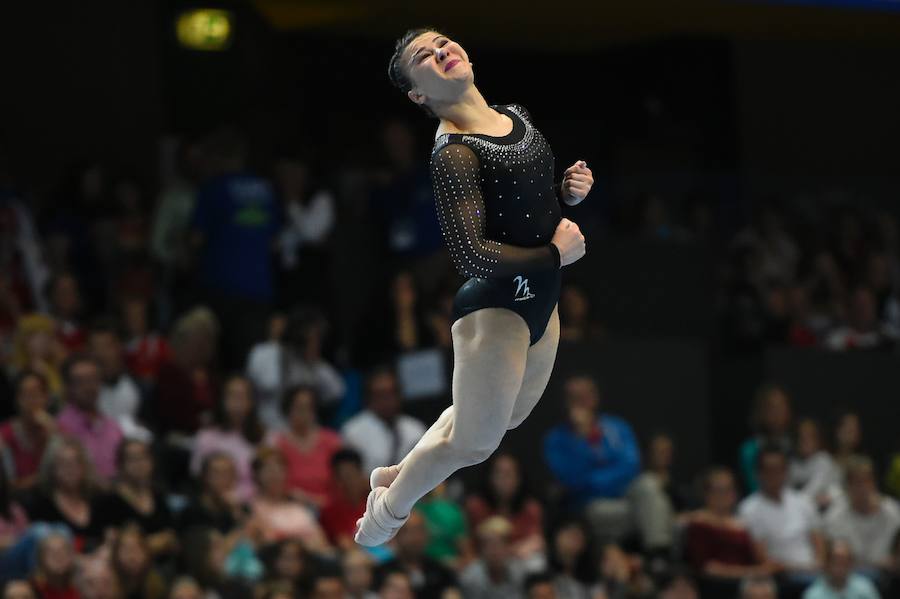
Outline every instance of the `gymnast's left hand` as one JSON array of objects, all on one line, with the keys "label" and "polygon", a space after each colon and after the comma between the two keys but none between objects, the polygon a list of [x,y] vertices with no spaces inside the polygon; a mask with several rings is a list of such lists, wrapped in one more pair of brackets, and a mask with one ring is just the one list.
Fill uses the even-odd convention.
[{"label": "gymnast's left hand", "polygon": [[587,166],[586,161],[580,160],[565,170],[561,191],[562,199],[567,205],[572,206],[579,204],[587,196],[594,182],[591,171]]}]

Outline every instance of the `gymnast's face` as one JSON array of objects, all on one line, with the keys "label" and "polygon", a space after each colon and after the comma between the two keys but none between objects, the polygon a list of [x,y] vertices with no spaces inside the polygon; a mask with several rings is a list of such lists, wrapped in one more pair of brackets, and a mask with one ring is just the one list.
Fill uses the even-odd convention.
[{"label": "gymnast's face", "polygon": [[436,104],[452,102],[474,81],[474,75],[466,51],[457,43],[437,31],[430,31],[420,35],[411,41],[406,48],[401,59],[401,66],[406,72],[412,84],[412,88],[408,93],[409,99],[418,104],[428,103],[431,108]]}]

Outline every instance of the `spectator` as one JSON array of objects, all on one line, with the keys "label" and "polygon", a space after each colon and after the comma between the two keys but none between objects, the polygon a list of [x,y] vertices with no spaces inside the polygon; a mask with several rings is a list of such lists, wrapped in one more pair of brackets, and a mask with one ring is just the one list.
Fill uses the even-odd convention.
[{"label": "spectator", "polygon": [[895,500],[880,494],[877,487],[874,468],[870,458],[858,456],[847,461],[846,480],[846,500],[839,502],[826,516],[826,530],[829,538],[845,540],[855,557],[857,567],[876,580],[886,571],[892,568],[892,549],[900,528],[900,508]]},{"label": "spectator", "polygon": [[580,285],[570,283],[563,286],[559,304],[560,328],[560,341],[575,342],[596,339],[602,336],[602,328],[592,320],[590,309],[590,301],[584,289]]},{"label": "spectator", "polygon": [[314,578],[310,599],[345,599],[345,588],[342,578],[336,574],[324,574]]},{"label": "spectator", "polygon": [[117,575],[109,561],[104,557],[92,557],[81,560],[76,577],[76,585],[80,594],[80,599],[126,599],[123,593],[121,580]]},{"label": "spectator", "polygon": [[333,484],[328,497],[319,515],[320,521],[331,542],[342,550],[347,550],[355,547],[353,539],[357,521],[365,511],[368,494],[370,490],[368,477],[362,471],[362,459],[359,453],[351,449],[343,449],[336,452],[331,458],[331,467],[333,474]]},{"label": "spectator", "polygon": [[75,565],[75,553],[72,538],[58,531],[48,532],[38,543],[37,565],[31,581],[39,599],[80,599],[80,595],[74,585]]},{"label": "spectator", "polygon": [[85,449],[77,440],[58,437],[48,446],[41,464],[38,484],[24,505],[31,522],[64,523],[72,532],[75,549],[80,552],[91,550],[101,542],[104,533],[105,517],[100,508],[98,488],[94,474],[93,466]]},{"label": "spectator", "polygon": [[[212,368],[219,331],[219,323],[208,308],[198,307],[185,314],[175,323],[171,335],[172,357],[160,366],[157,394],[157,421],[162,432],[170,432],[181,436],[194,434],[202,426],[210,422],[217,392],[217,386]],[[184,446],[184,440],[179,437],[169,441]]]},{"label": "spectator", "polygon": [[244,521],[246,514],[245,506],[240,500],[236,487],[237,475],[235,464],[230,455],[223,453],[212,453],[204,459],[200,473],[201,487],[200,491],[180,515],[180,529],[184,530],[194,526],[212,529],[222,534],[227,534],[233,531]]},{"label": "spectator", "polygon": [[565,382],[565,393],[568,412],[567,422],[550,430],[545,438],[544,447],[545,459],[552,472],[562,485],[570,505],[577,507],[587,506],[594,536],[600,539],[622,539],[630,530],[631,514],[625,496],[629,486],[637,477],[640,467],[640,451],[632,429],[626,421],[618,417],[599,412],[600,394],[593,379],[587,376],[574,376]]},{"label": "spectator", "polygon": [[184,536],[184,554],[186,571],[199,582],[206,592],[205,596],[217,599],[245,599],[252,596],[252,584],[260,575],[261,565],[248,545],[244,543],[242,535],[237,531],[233,534],[223,535],[217,531],[202,527],[194,527]]},{"label": "spectator", "polygon": [[73,353],[82,351],[86,348],[87,332],[80,322],[80,318],[82,310],[82,299],[78,281],[72,273],[63,273],[53,278],[50,283],[50,291],[51,313],[56,323],[56,334],[57,338],[68,353]]},{"label": "spectator", "polygon": [[99,398],[99,410],[116,421],[125,436],[150,441],[153,434],[140,423],[138,417],[142,402],[141,392],[138,386],[125,369],[124,354],[120,335],[114,323],[107,321],[99,321],[91,329],[89,336],[89,344],[91,355],[97,360],[102,380]]},{"label": "spectator", "polygon": [[640,557],[627,554],[622,548],[614,544],[606,544],[600,554],[599,581],[595,593],[614,599],[648,599],[655,596],[655,589],[650,579],[643,571]]},{"label": "spectator", "polygon": [[766,384],[759,388],[754,396],[753,421],[754,436],[748,439],[741,445],[740,452],[741,476],[748,492],[757,491],[759,483],[756,478],[757,453],[763,445],[779,446],[787,454],[792,450],[790,431],[792,414],[790,398],[782,387],[772,384]]},{"label": "spectator", "polygon": [[846,323],[831,332],[825,342],[825,346],[829,349],[837,351],[843,351],[855,349],[878,349],[889,345],[890,338],[886,333],[884,326],[879,320],[877,309],[877,300],[871,289],[867,287],[858,287],[851,295],[848,308],[849,316]]},{"label": "spectator", "polygon": [[281,403],[282,413],[288,425],[285,430],[271,432],[267,440],[267,444],[277,449],[283,457],[286,463],[289,489],[295,498],[317,508],[321,508],[325,504],[332,481],[331,470],[331,460],[342,444],[340,436],[332,429],[320,426],[317,420],[318,391],[313,386],[298,386],[286,392]]},{"label": "spectator", "polygon": [[254,408],[253,388],[249,380],[242,375],[232,375],[224,381],[222,397],[214,406],[212,425],[201,429],[196,435],[191,460],[191,473],[197,475],[205,458],[213,453],[225,453],[231,456],[238,472],[238,495],[240,500],[245,502],[250,500],[255,492],[252,464],[259,443],[262,437],[262,429],[258,422]]},{"label": "spectator", "polygon": [[513,555],[535,568],[544,561],[545,553],[543,510],[541,504],[528,490],[519,461],[512,453],[501,453],[494,454],[488,465],[488,474],[477,493],[471,494],[466,500],[465,507],[470,525],[473,529],[492,516],[502,516],[512,524],[511,541]]},{"label": "spectator", "polygon": [[282,336],[270,336],[269,340],[253,347],[247,360],[247,373],[260,395],[260,413],[263,423],[269,428],[281,429],[285,423],[279,409],[279,403],[285,391],[299,385],[315,386],[324,407],[331,409],[340,401],[346,391],[346,386],[340,374],[321,354],[329,325],[318,308],[302,307],[294,310],[289,316]]},{"label": "spectator", "polygon": [[569,520],[554,528],[550,559],[555,576],[551,578],[556,593],[561,597],[586,598],[589,594],[589,586],[592,576],[591,566],[592,550],[589,545],[589,539],[586,528],[579,520]]},{"label": "spectator", "polygon": [[417,599],[436,597],[446,588],[455,584],[456,578],[451,570],[436,560],[426,555],[425,551],[428,544],[428,529],[425,519],[419,511],[413,511],[408,521],[397,533],[395,557],[381,565],[377,570],[379,578],[384,579],[389,572],[400,571],[407,575]]},{"label": "spectator", "polygon": [[377,467],[398,464],[414,446],[425,432],[425,426],[415,418],[401,413],[402,402],[395,373],[387,367],[379,367],[370,374],[366,382],[367,408],[346,422],[341,431],[342,436],[347,444],[357,450],[363,457],[364,471],[368,473]]},{"label": "spectator", "polygon": [[834,459],[840,470],[840,479],[842,483],[845,481],[847,464],[862,452],[862,428],[859,414],[852,411],[845,411],[838,416],[834,432],[835,446]]},{"label": "spectator", "polygon": [[85,355],[75,355],[68,359],[64,368],[64,376],[67,389],[67,405],[60,413],[57,419],[59,432],[78,440],[88,453],[97,473],[104,482],[112,478],[116,472],[115,457],[118,446],[123,437],[122,430],[114,420],[101,412],[99,406],[101,384],[99,364],[95,359]]},{"label": "spectator", "polygon": [[225,367],[236,368],[241,365],[251,345],[264,331],[264,324],[273,299],[274,285],[272,267],[272,251],[282,221],[276,198],[270,182],[249,172],[246,167],[246,150],[244,142],[235,131],[221,130],[209,139],[210,157],[214,166],[214,176],[200,186],[191,222],[193,244],[200,248],[199,271],[204,290],[219,319],[230,324],[223,332]]},{"label": "spectator", "polygon": [[13,486],[18,489],[25,489],[30,487],[36,482],[39,465],[49,441],[56,431],[56,423],[48,412],[49,394],[46,379],[36,372],[28,370],[21,372],[14,384],[14,390],[17,412],[17,416],[0,425],[0,450],[11,471],[10,479]]},{"label": "spectator", "polygon": [[480,558],[469,565],[459,577],[464,596],[468,599],[486,599],[500,597],[512,599],[522,598],[522,584],[526,575],[525,569],[521,562],[512,556],[510,541],[512,526],[506,519],[496,516],[486,520],[476,528],[476,540]]},{"label": "spectator", "polygon": [[297,539],[303,542],[305,548],[314,552],[324,553],[329,552],[330,548],[323,532],[310,509],[302,504],[291,500],[287,492],[285,463],[281,454],[272,448],[262,448],[253,461],[253,472],[259,492],[251,504],[252,523],[262,543],[269,543],[286,539]]},{"label": "spectator", "polygon": [[170,348],[164,336],[150,327],[147,301],[139,297],[130,297],[124,299],[121,304],[121,316],[125,331],[125,345],[124,349],[125,361],[129,371],[142,385],[147,385],[156,381],[160,369],[163,363],[170,358]]},{"label": "spectator", "polygon": [[368,554],[358,549],[352,548],[343,553],[342,564],[345,585],[347,593],[347,599],[376,599],[377,595],[371,591],[374,579],[373,568],[373,561]]},{"label": "spectator", "polygon": [[194,579],[186,576],[183,576],[175,579],[171,586],[169,594],[169,599],[204,599],[204,595],[202,589]]},{"label": "spectator", "polygon": [[6,469],[0,466],[0,555],[16,542],[25,532],[28,526],[28,518],[26,512],[18,502],[13,499],[11,487],[6,473]]},{"label": "spectator", "polygon": [[112,563],[122,583],[125,599],[164,599],[166,587],[163,579],[159,572],[154,568],[151,551],[147,540],[139,527],[134,524],[119,530],[112,548]]},{"label": "spectator", "polygon": [[771,577],[765,576],[751,576],[741,580],[740,591],[740,599],[778,599],[777,587],[776,583]]},{"label": "spectator", "polygon": [[32,314],[21,317],[18,322],[11,361],[11,370],[13,374],[19,374],[26,371],[32,371],[42,376],[46,382],[50,397],[56,400],[61,399],[63,388],[63,383],[60,371],[67,350],[54,338],[54,323],[52,319],[40,314]]},{"label": "spectator", "polygon": [[367,336],[368,346],[358,360],[364,365],[376,364],[402,353],[424,349],[436,345],[432,330],[429,323],[422,296],[411,273],[407,271],[396,272],[390,282],[389,295],[386,302],[377,302],[372,307],[366,321],[373,324],[372,334]]},{"label": "spectator", "polygon": [[133,439],[123,441],[117,452],[118,475],[110,493],[102,498],[102,512],[110,525],[117,527],[130,523],[136,524],[147,537],[147,545],[154,556],[169,555],[177,549],[177,539],[174,528],[174,517],[169,508],[164,494],[154,484],[155,461],[149,445],[143,441]]},{"label": "spectator", "polygon": [[827,544],[825,567],[824,572],[803,595],[803,599],[880,599],[880,595],[874,585],[866,578],[852,572],[853,562],[853,555],[850,545],[845,541],[838,539],[832,539]]},{"label": "spectator", "polygon": [[765,547],[766,552],[784,573],[789,585],[804,586],[809,583],[822,566],[823,544],[818,516],[814,506],[807,497],[786,488],[787,472],[787,457],[778,447],[763,447],[757,455],[757,473],[761,488],[742,501],[739,507],[739,515],[755,540]]},{"label": "spectator", "polygon": [[689,515],[684,533],[684,558],[699,578],[702,588],[710,594],[717,593],[734,595],[739,581],[743,578],[771,574],[774,569],[767,561],[764,546],[755,542],[744,523],[733,515],[738,496],[734,476],[730,470],[723,468],[712,468],[704,478],[704,507]]},{"label": "spectator", "polygon": [[811,419],[800,420],[797,429],[796,451],[791,460],[789,474],[789,484],[795,490],[806,495],[821,510],[826,509],[833,500],[840,477],[837,467],[830,455],[822,446],[821,432],[818,423]]},{"label": "spectator", "polygon": [[539,572],[528,575],[525,580],[523,585],[526,599],[556,599],[559,597],[577,599],[578,595],[574,595],[558,594],[554,585],[552,576],[545,572]]},{"label": "spectator", "polygon": [[417,504],[416,508],[425,518],[429,540],[426,550],[426,555],[443,563],[453,569],[457,570],[471,559],[471,543],[468,535],[466,518],[463,510],[459,503],[448,496],[447,483],[443,482],[430,492]]},{"label": "spectator", "polygon": [[659,599],[699,599],[700,596],[695,583],[688,575],[681,573],[675,573],[666,583],[661,589],[659,595]]},{"label": "spectator", "polygon": [[676,511],[687,503],[684,493],[678,488],[672,472],[674,457],[674,440],[666,433],[657,433],[651,437],[647,447],[646,469],[630,487],[628,493],[628,498],[633,510],[639,539],[644,552],[662,557],[669,554],[674,543],[675,521]]},{"label": "spectator", "polygon": [[26,580],[11,580],[5,584],[3,595],[3,599],[38,599],[32,586]]},{"label": "spectator", "polygon": [[266,581],[273,585],[288,586],[296,596],[304,596],[308,594],[316,569],[311,555],[306,552],[301,541],[294,539],[289,539],[265,546],[260,551],[266,565]]},{"label": "spectator", "polygon": [[415,599],[413,592],[411,582],[409,578],[404,572],[395,571],[387,574],[379,586],[379,592],[378,597],[381,599]]}]

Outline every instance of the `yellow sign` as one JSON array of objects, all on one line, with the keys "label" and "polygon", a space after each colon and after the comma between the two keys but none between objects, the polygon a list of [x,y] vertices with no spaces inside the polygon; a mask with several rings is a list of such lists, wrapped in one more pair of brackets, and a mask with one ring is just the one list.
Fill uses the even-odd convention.
[{"label": "yellow sign", "polygon": [[233,14],[229,11],[218,9],[196,9],[181,13],[176,20],[176,32],[179,42],[185,47],[196,50],[209,51],[218,51],[226,49],[230,45],[233,35]]}]

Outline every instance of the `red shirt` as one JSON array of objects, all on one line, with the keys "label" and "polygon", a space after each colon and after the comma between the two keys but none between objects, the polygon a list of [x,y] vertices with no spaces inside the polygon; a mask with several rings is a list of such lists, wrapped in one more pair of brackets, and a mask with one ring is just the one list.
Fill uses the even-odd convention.
[{"label": "red shirt", "polygon": [[339,490],[334,487],[329,494],[326,504],[319,513],[319,519],[323,529],[332,543],[336,543],[339,538],[344,537],[352,538],[356,530],[356,522],[365,512],[367,499],[365,495],[358,501],[354,503]]},{"label": "red shirt", "polygon": [[32,446],[30,440],[26,437],[21,424],[15,420],[11,420],[0,425],[0,438],[2,442],[10,451],[15,471],[15,480],[24,479],[37,473],[46,445],[46,440]]},{"label": "red shirt", "polygon": [[125,358],[128,369],[134,376],[140,379],[155,379],[162,365],[169,357],[169,347],[164,337],[155,333],[150,333],[141,337],[135,338],[128,342],[125,349]]},{"label": "red shirt", "polygon": [[185,433],[195,433],[202,426],[201,415],[212,410],[217,393],[215,385],[208,372],[205,377],[194,376],[173,362],[167,361],[160,366],[157,384],[157,404],[160,421],[167,430],[173,430]]},{"label": "red shirt", "polygon": [[70,585],[62,588],[51,587],[47,582],[39,579],[33,579],[32,585],[36,592],[39,599],[80,599],[80,595],[74,586]]},{"label": "red shirt", "polygon": [[699,572],[703,571],[707,563],[714,561],[731,565],[750,566],[758,564],[752,539],[746,528],[728,528],[701,521],[694,521],[689,524],[686,531],[685,548],[685,557],[689,564]]},{"label": "red shirt", "polygon": [[287,484],[289,489],[293,490],[298,489],[310,494],[326,498],[331,487],[331,459],[334,454],[342,445],[341,437],[333,430],[326,428],[320,428],[316,435],[315,443],[306,451],[301,450],[288,434],[284,432],[277,432],[270,443],[283,455],[287,465]]},{"label": "red shirt", "polygon": [[503,515],[509,520],[513,527],[510,541],[515,542],[523,540],[534,534],[543,534],[543,516],[541,504],[533,499],[526,500],[521,508],[517,513],[509,515],[501,513],[491,508],[489,504],[481,497],[474,495],[468,497],[465,502],[465,508],[470,527],[474,530],[482,522],[495,515]]}]

